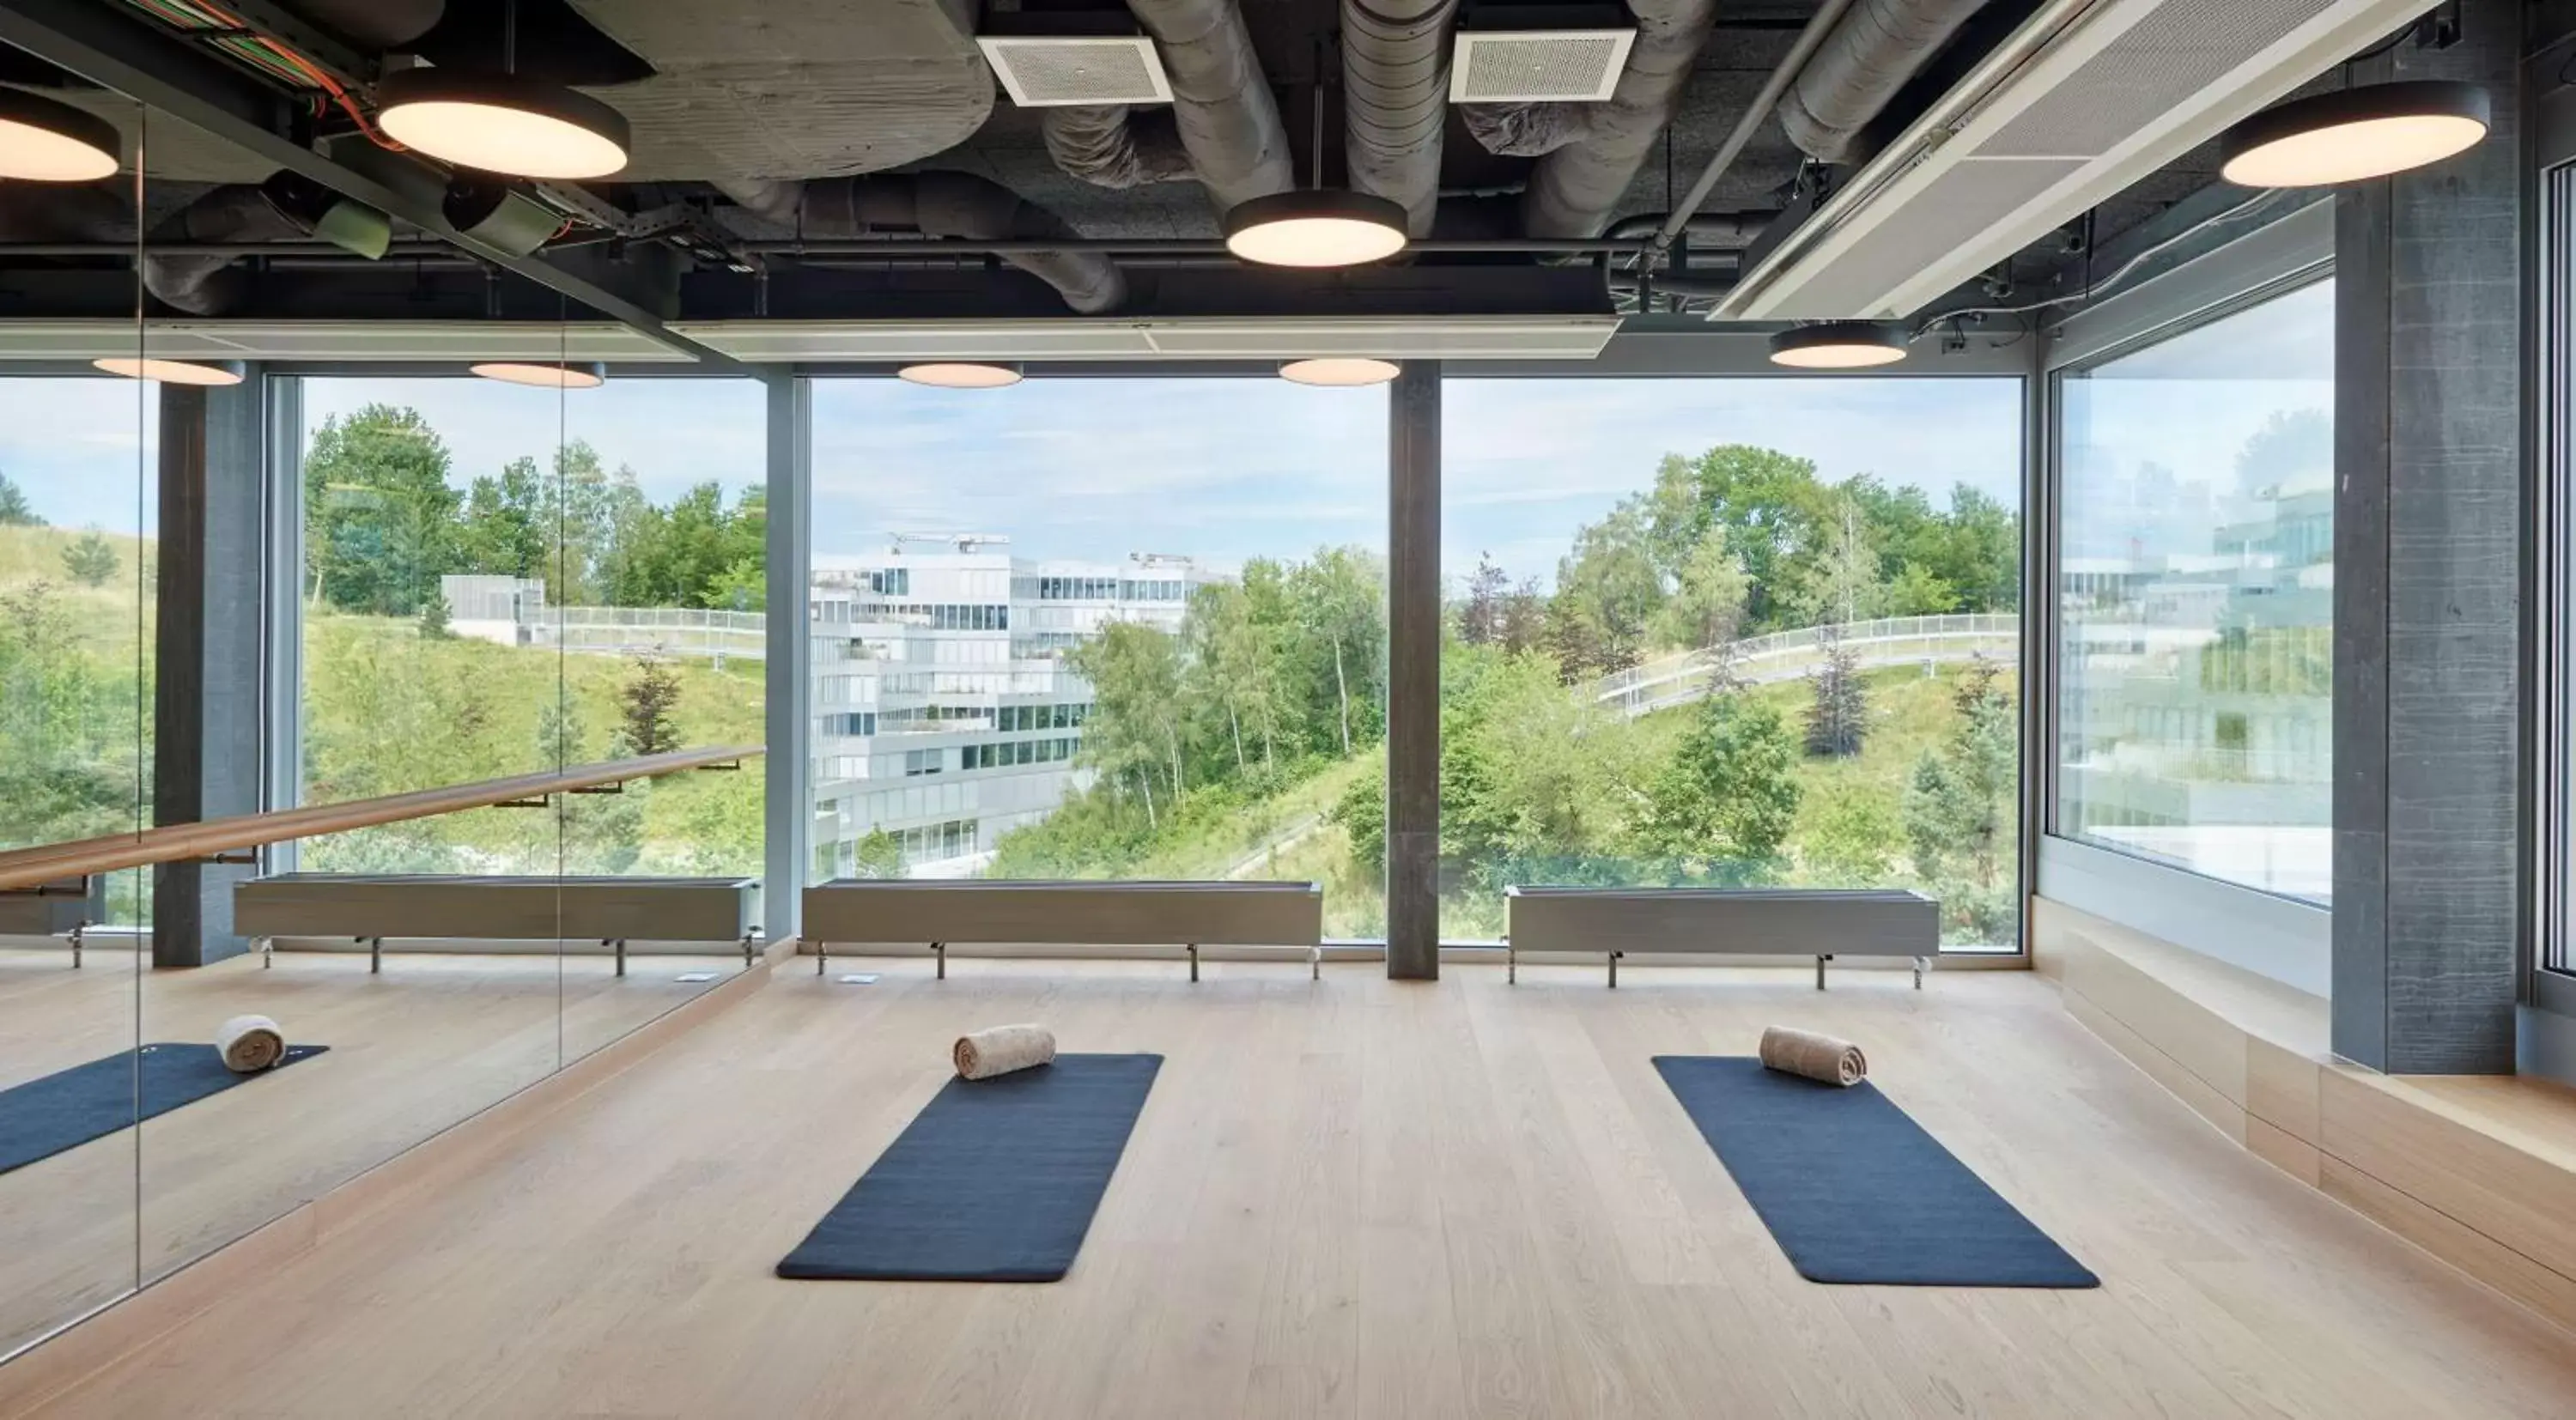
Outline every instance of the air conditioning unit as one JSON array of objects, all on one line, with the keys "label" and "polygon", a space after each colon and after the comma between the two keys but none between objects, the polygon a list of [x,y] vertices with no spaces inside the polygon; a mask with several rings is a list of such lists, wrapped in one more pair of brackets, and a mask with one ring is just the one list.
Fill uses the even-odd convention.
[{"label": "air conditioning unit", "polygon": [[1449,99],[1454,103],[1527,102],[1596,102],[1610,99],[1635,39],[1635,21],[1622,6],[1565,4],[1485,3],[1464,13],[1454,37]]},{"label": "air conditioning unit", "polygon": [[2049,0],[1938,102],[1751,267],[1715,310],[1714,320],[1754,320],[1906,317],[2417,17],[2426,0]]}]

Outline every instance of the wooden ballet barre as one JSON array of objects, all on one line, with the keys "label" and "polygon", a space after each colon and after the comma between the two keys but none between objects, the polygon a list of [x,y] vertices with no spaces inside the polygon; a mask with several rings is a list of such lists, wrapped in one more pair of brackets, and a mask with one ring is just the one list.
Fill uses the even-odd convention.
[{"label": "wooden ballet barre", "polygon": [[742,761],[766,753],[759,746],[725,746],[687,750],[330,804],[213,819],[0,853],[0,890],[30,887],[52,881],[162,863],[195,860],[268,844],[506,804],[541,802],[554,793],[572,793],[694,770],[739,767]]}]

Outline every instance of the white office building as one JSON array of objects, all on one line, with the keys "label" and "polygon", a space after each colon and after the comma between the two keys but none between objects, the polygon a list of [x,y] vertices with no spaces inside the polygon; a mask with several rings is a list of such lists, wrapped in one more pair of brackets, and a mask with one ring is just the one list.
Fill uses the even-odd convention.
[{"label": "white office building", "polygon": [[987,863],[1002,833],[1042,818],[1091,777],[1076,762],[1093,692],[1064,654],[1117,620],[1178,630],[1192,589],[1225,579],[1184,557],[1139,553],[1118,564],[1014,558],[1005,536],[961,533],[898,537],[882,553],[816,557],[808,608],[812,634],[813,869],[819,878],[856,872],[860,842],[881,829],[900,843],[905,871],[914,876],[965,876]]}]

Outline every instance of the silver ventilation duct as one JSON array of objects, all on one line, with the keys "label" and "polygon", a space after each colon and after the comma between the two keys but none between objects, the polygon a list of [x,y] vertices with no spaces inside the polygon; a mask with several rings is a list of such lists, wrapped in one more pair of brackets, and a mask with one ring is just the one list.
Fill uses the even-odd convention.
[{"label": "silver ventilation duct", "polygon": [[1851,157],[1851,145],[1862,129],[1882,112],[1897,93],[1983,5],[1984,0],[1858,0],[1829,34],[1779,105],[1779,115],[1787,135],[1800,150],[1821,162],[1840,163]]},{"label": "silver ventilation duct", "polygon": [[[718,181],[718,188],[750,210],[815,239],[847,240],[893,231],[964,240],[1010,241],[1070,238],[1078,235],[1060,217],[1023,199],[1006,187],[973,173],[935,172],[869,175],[808,181]],[[1123,304],[1128,290],[1123,274],[1108,257],[1096,252],[1015,253],[1002,259],[1057,288],[1071,308],[1083,314],[1103,314]]]},{"label": "silver ventilation duct", "polygon": [[1125,104],[1050,106],[1043,110],[1042,131],[1050,156],[1063,172],[1080,180],[1116,190],[1196,178],[1189,155],[1181,144],[1172,112],[1159,108],[1137,113]]},{"label": "silver ventilation duct", "polygon": [[[1292,157],[1276,103],[1235,0],[1128,0],[1129,8],[1153,38],[1173,96],[1171,117],[1191,168],[1220,214],[1250,199],[1289,190],[1294,184]],[[1146,138],[1128,139],[1140,159],[1135,172],[1148,173],[1167,169]],[[1056,124],[1050,124],[1050,151],[1057,151]],[[1094,145],[1115,148],[1118,140],[1093,138]],[[1075,176],[1098,182],[1098,177],[1068,168]]]},{"label": "silver ventilation duct", "polygon": [[1599,234],[1675,113],[1696,58],[1712,30],[1716,11],[1715,0],[1628,0],[1639,30],[1611,99],[1589,108],[1580,136],[1553,148],[1535,165],[1523,200],[1524,232],[1534,238],[1588,239]]},{"label": "silver ventilation duct", "polygon": [[145,241],[142,282],[151,295],[171,307],[193,315],[217,317],[239,305],[248,282],[248,271],[237,259],[223,256],[152,254],[155,243],[234,243],[290,241],[307,235],[306,229],[284,215],[254,185],[228,184],[214,188],[154,227]]},{"label": "silver ventilation duct", "polygon": [[1449,72],[1449,53],[1457,0],[1341,0],[1343,72],[1346,101],[1346,155],[1349,185],[1355,190],[1395,202],[1407,209],[1409,234],[1417,239],[1431,235],[1437,206]]}]

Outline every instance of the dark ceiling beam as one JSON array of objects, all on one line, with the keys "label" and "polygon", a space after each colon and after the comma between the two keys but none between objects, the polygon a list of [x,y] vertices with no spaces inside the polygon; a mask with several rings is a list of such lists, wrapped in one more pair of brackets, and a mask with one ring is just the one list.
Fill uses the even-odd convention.
[{"label": "dark ceiling beam", "polygon": [[628,296],[534,256],[520,256],[467,235],[449,224],[436,203],[419,200],[336,162],[290,137],[293,110],[283,96],[121,6],[90,0],[0,0],[0,40],[277,164],[405,221],[448,244],[574,301],[714,370],[757,377],[765,373],[670,330],[656,314]]}]

